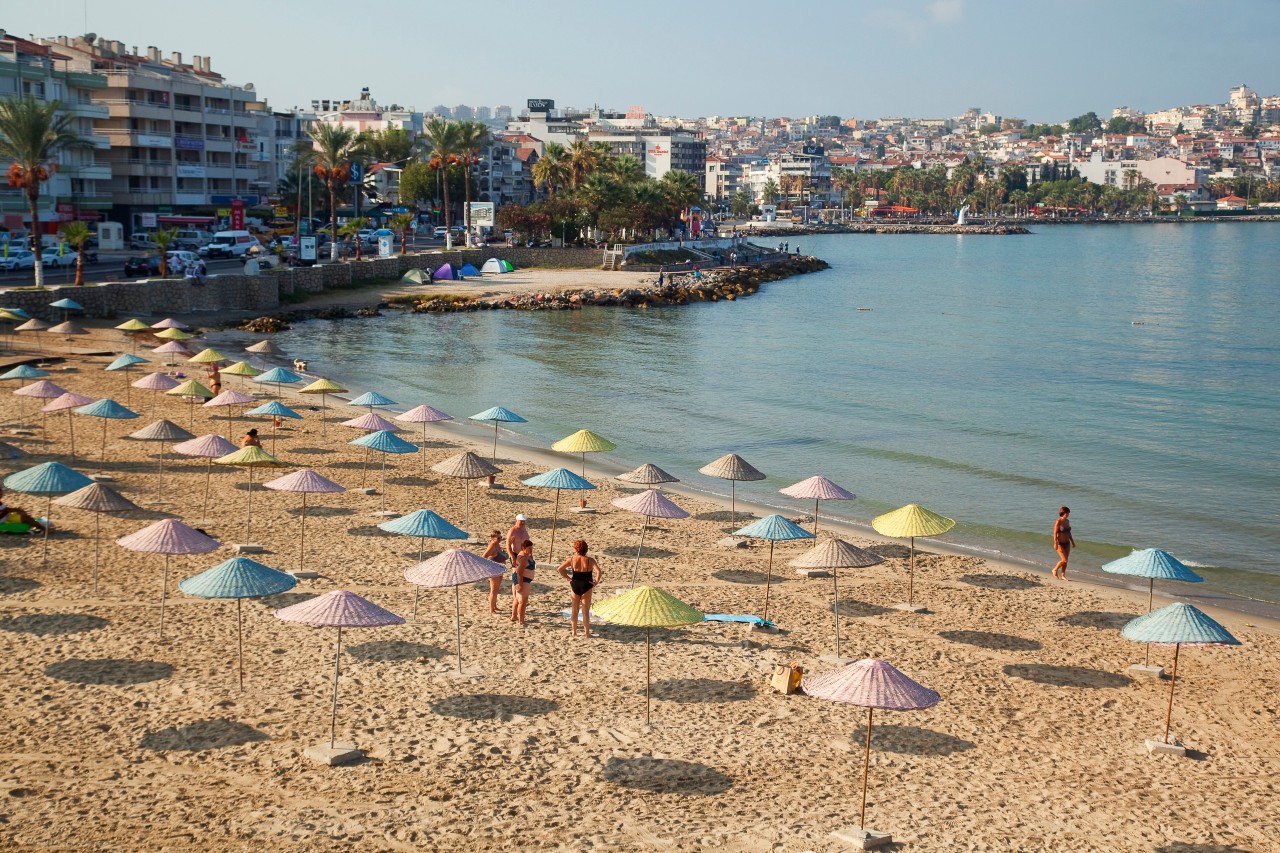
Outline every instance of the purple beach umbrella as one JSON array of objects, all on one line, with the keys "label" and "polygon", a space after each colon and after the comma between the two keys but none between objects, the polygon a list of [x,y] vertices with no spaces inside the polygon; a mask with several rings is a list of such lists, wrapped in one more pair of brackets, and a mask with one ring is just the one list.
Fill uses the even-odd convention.
[{"label": "purple beach umbrella", "polygon": [[[818,512],[820,500],[843,500],[852,501],[857,499],[855,494],[839,486],[824,476],[816,475],[791,486],[780,489],[780,493],[791,497],[815,500],[815,504],[813,520],[814,524],[813,532],[816,538],[818,531]],[[815,547],[818,542],[815,537]]]},{"label": "purple beach umbrella", "polygon": [[208,554],[221,546],[219,542],[175,519],[164,519],[134,533],[116,540],[117,544],[129,550],[142,553],[163,554],[165,559],[160,607],[159,638],[163,640],[165,608],[167,597],[167,583],[171,555]]},{"label": "purple beach umbrella", "polygon": [[405,572],[405,578],[416,585],[436,588],[452,586],[455,591],[455,624],[459,674],[463,673],[460,610],[460,586],[504,575],[505,566],[461,548],[449,549],[434,557],[409,568]]}]

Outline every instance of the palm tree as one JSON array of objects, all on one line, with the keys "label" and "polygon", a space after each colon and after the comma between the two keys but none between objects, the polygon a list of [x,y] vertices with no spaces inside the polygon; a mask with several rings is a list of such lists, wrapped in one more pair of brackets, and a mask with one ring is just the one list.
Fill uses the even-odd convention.
[{"label": "palm tree", "polygon": [[542,155],[534,165],[532,175],[536,187],[546,187],[549,199],[554,199],[557,186],[563,186],[568,180],[569,175],[568,156],[565,147],[559,143],[548,143],[545,147]]},{"label": "palm tree", "polygon": [[389,227],[399,232],[401,236],[401,254],[407,254],[407,248],[409,231],[415,220],[415,216],[411,213],[403,213],[392,217],[389,221]]},{"label": "palm tree", "polygon": [[359,238],[359,232],[367,226],[368,220],[363,217],[353,217],[343,226],[339,229],[338,233],[344,237],[352,237],[355,245],[355,261],[361,260],[362,254],[362,242]]},{"label": "palm tree", "polygon": [[607,155],[607,146],[602,153],[600,144],[594,144],[584,139],[579,139],[572,143],[568,151],[568,160],[570,171],[570,184],[575,189],[584,183],[588,177],[605,162]]},{"label": "palm tree", "polygon": [[0,161],[12,161],[7,173],[8,186],[23,189],[27,198],[31,221],[30,233],[33,252],[37,259],[34,270],[36,288],[43,288],[43,268],[39,260],[42,251],[38,205],[40,187],[58,167],[57,156],[62,151],[88,144],[71,129],[72,116],[68,114],[58,115],[62,105],[58,100],[42,103],[29,96],[0,101]]},{"label": "palm tree", "polygon": [[437,117],[428,122],[422,135],[422,140],[432,169],[443,170],[443,212],[447,247],[452,248],[452,233],[449,229],[451,219],[447,170],[450,165],[456,161],[459,149],[459,133],[457,124]]},{"label": "palm tree", "polygon": [[762,189],[762,199],[765,204],[773,204],[777,202],[780,197],[780,191],[777,183],[771,178],[767,180]]},{"label": "palm tree", "polygon": [[471,232],[470,189],[470,181],[472,166],[479,162],[479,152],[492,144],[492,137],[487,126],[478,121],[464,121],[458,125],[458,149],[463,162],[466,205],[464,209],[466,231],[469,241]]},{"label": "palm tree", "polygon": [[82,286],[84,282],[85,245],[94,234],[85,223],[80,221],[75,221],[62,225],[59,230],[65,242],[77,252],[75,286]]},{"label": "palm tree", "polygon": [[625,154],[611,160],[609,167],[609,173],[622,185],[632,186],[643,183],[647,178],[643,162],[633,155]]},{"label": "palm tree", "polygon": [[331,259],[337,259],[337,191],[349,180],[351,162],[359,153],[356,131],[349,127],[319,121],[311,127],[308,132],[315,146],[313,172],[328,188],[331,225]]},{"label": "palm tree", "polygon": [[167,255],[171,244],[177,239],[178,228],[169,229],[159,229],[152,233],[152,238],[156,245],[159,252],[159,273],[162,278],[168,277],[168,270]]}]

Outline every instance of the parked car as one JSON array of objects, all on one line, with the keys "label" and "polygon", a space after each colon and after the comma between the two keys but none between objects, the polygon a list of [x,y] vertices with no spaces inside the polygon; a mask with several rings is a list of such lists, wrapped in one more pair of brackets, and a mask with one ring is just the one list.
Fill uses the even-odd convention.
[{"label": "parked car", "polygon": [[444,239],[448,231],[448,229],[444,226],[438,226],[434,228],[433,235],[434,239]]},{"label": "parked car", "polygon": [[195,229],[178,230],[173,243],[174,248],[194,252],[211,241],[213,235],[207,231]]},{"label": "parked car", "polygon": [[157,250],[158,246],[155,241],[151,232],[143,232],[139,231],[132,234],[129,239],[129,248],[137,250]]},{"label": "parked car", "polygon": [[34,253],[27,249],[18,249],[10,248],[7,258],[0,259],[0,269],[7,271],[12,271],[20,269],[34,269],[35,256]]},{"label": "parked car", "polygon": [[192,251],[177,250],[166,252],[168,270],[175,274],[179,274],[183,272],[192,264],[199,262],[200,258],[198,254]]},{"label": "parked car", "polygon": [[128,277],[149,276],[159,275],[160,270],[159,258],[155,256],[134,256],[126,259],[124,266],[124,276]]},{"label": "parked car", "polygon": [[42,253],[42,261],[45,266],[70,266],[75,265],[78,259],[78,253],[70,249],[65,249],[60,253],[59,248],[46,248]]}]

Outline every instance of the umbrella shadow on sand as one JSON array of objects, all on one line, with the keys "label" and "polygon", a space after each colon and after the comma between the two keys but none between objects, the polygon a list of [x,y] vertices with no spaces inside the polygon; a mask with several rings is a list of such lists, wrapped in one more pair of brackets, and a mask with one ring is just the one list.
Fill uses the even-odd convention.
[{"label": "umbrella shadow on sand", "polygon": [[298,592],[286,592],[261,598],[256,600],[264,609],[271,610],[281,609],[316,597],[318,593]]},{"label": "umbrella shadow on sand", "polygon": [[749,700],[756,695],[757,690],[752,683],[710,679],[665,679],[651,682],[651,693],[653,698],[682,703],[716,703]]},{"label": "umbrella shadow on sand", "polygon": [[398,640],[387,640],[385,641],[373,641],[347,646],[346,651],[352,657],[362,661],[377,662],[406,661],[424,659],[442,659],[451,653],[439,647],[421,643]]},{"label": "umbrella shadow on sand", "polygon": [[438,485],[439,481],[428,479],[418,475],[405,475],[407,476],[389,477],[385,480],[387,484],[404,486],[429,488]]},{"label": "umbrella shadow on sand", "polygon": [[[628,560],[635,560],[637,549],[633,546],[619,545],[617,546],[610,546],[603,549],[603,555]],[[646,545],[643,552],[643,558],[668,559],[677,556],[677,552]],[[761,581],[763,584],[763,574],[761,574]]]},{"label": "umbrella shadow on sand", "polygon": [[367,537],[385,537],[389,538],[389,534],[381,530],[375,525],[362,525],[350,528],[346,531],[348,535]]},{"label": "umbrella shadow on sand", "polygon": [[842,599],[838,604],[840,617],[870,617],[884,615],[892,612],[889,608],[869,602],[852,599]]},{"label": "umbrella shadow on sand", "polygon": [[973,742],[948,734],[910,725],[881,724],[875,728],[872,740],[873,747],[879,751],[910,755],[933,756],[947,756],[957,752],[966,751],[976,747]]},{"label": "umbrella shadow on sand", "polygon": [[696,514],[692,517],[697,520],[717,522],[743,522],[744,525],[757,517],[756,515],[745,510],[736,511],[736,513],[725,510],[715,510]]},{"label": "umbrella shadow on sand", "polygon": [[140,744],[141,748],[157,751],[188,751],[195,752],[243,745],[269,740],[269,736],[262,731],[240,722],[228,719],[201,720],[182,727],[171,727],[144,734]]},{"label": "umbrella shadow on sand", "polygon": [[296,448],[289,448],[289,455],[329,455],[338,453],[334,449],[314,447],[300,447]]},{"label": "umbrella shadow on sand", "polygon": [[1175,842],[1155,849],[1152,853],[1251,853],[1248,849],[1230,845],[1190,843]]},{"label": "umbrella shadow on sand", "polygon": [[5,595],[16,594],[33,590],[42,586],[43,584],[37,580],[23,577],[7,576],[0,576],[0,595]]},{"label": "umbrella shadow on sand", "polygon": [[1042,664],[1011,664],[1005,666],[1002,671],[1009,677],[1018,678],[1052,686],[1067,687],[1116,688],[1127,686],[1133,682],[1131,678],[1121,674],[1082,667]]},{"label": "umbrella shadow on sand", "polygon": [[514,695],[492,694],[473,694],[445,697],[430,703],[430,710],[438,715],[469,720],[480,720],[499,719],[505,716],[516,715],[529,717],[546,715],[559,709],[559,704],[551,699]]},{"label": "umbrella shadow on sand", "polygon": [[734,570],[720,570],[712,573],[712,577],[731,583],[753,585],[763,585],[768,581],[765,573],[753,570]]},{"label": "umbrella shadow on sand", "polygon": [[81,684],[104,685],[122,685],[139,684],[168,678],[175,671],[169,663],[151,660],[113,659],[85,659],[72,658],[48,665],[44,671],[47,676],[58,680]]},{"label": "umbrella shadow on sand", "polygon": [[1111,629],[1118,630],[1134,618],[1135,614],[1099,611],[1082,611],[1061,617],[1058,621],[1072,627],[1081,627],[1107,630]]},{"label": "umbrella shadow on sand", "polygon": [[511,503],[532,504],[543,504],[552,503],[551,499],[540,497],[523,492],[519,493],[506,493],[500,490],[495,492],[491,490],[485,494],[489,499]]},{"label": "umbrella shadow on sand", "polygon": [[[330,517],[354,515],[356,511],[346,507],[341,507],[309,505],[306,510],[306,515],[308,518],[319,517]],[[295,517],[300,517],[303,513],[301,507],[292,507],[285,510],[288,515]]]},{"label": "umbrella shadow on sand", "polygon": [[1039,581],[1014,575],[998,574],[965,574],[956,578],[961,582],[976,587],[995,590],[1025,590],[1043,586]]},{"label": "umbrella shadow on sand", "polygon": [[0,618],[0,631],[32,634],[38,636],[57,636],[101,629],[109,625],[109,619],[87,614],[36,613]]},{"label": "umbrella shadow on sand", "polygon": [[[878,543],[868,546],[866,549],[886,559],[909,559],[911,552],[908,547],[892,543]],[[917,551],[918,555],[925,553]]]},{"label": "umbrella shadow on sand", "polygon": [[1043,647],[1040,642],[1033,640],[1005,634],[975,631],[962,631],[939,631],[937,636],[949,641],[999,651],[1037,651]]},{"label": "umbrella shadow on sand", "polygon": [[671,793],[689,796],[701,796],[722,794],[734,786],[732,778],[704,764],[675,759],[662,759],[646,757],[627,758],[611,757],[601,772],[607,781],[622,787],[657,793]]}]

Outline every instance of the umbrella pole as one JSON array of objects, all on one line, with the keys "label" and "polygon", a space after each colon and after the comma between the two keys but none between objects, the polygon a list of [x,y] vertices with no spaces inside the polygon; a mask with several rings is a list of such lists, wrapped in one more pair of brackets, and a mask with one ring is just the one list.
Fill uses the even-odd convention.
[{"label": "umbrella pole", "polygon": [[[1149,608],[1148,612],[1150,613],[1153,608],[1153,600],[1154,578],[1150,578],[1149,595]],[[1150,655],[1151,645],[1149,642],[1146,646],[1146,652],[1144,664],[1149,666],[1150,662]]]},{"label": "umbrella pole", "polygon": [[840,646],[839,616],[838,581],[838,568],[832,568],[833,584],[833,609],[835,633],[835,654],[838,664],[840,657]]},{"label": "umbrella pole", "polygon": [[914,539],[913,535],[910,539],[909,581],[908,594],[908,606],[913,605],[913,581],[915,557],[914,550]]},{"label": "umbrella pole", "polygon": [[422,455],[423,475],[426,476],[427,472],[427,450],[426,446],[427,436],[427,423],[424,421],[422,425],[423,431],[422,442]]},{"label": "umbrella pole", "polygon": [[246,537],[250,536],[251,526],[252,489],[253,481],[253,468],[248,466],[247,508],[246,525]]},{"label": "umbrella pole", "polygon": [[331,718],[331,734],[330,749],[335,749],[336,733],[336,716],[338,696],[338,681],[340,674],[341,626],[339,626],[338,631],[337,644],[335,654],[335,670],[332,699]]},{"label": "umbrella pole", "polygon": [[496,451],[498,439],[498,425],[496,421],[494,423],[494,440],[493,451],[492,455],[491,462],[496,465]]},{"label": "umbrella pole", "polygon": [[646,625],[646,689],[645,693],[646,701],[646,725],[650,724],[650,687],[651,667],[650,634],[652,629]]},{"label": "umbrella pole", "polygon": [[305,559],[305,531],[306,509],[306,492],[302,492],[302,499],[301,521],[300,536],[299,561],[299,572],[303,570]]},{"label": "umbrella pole", "polygon": [[238,661],[238,671],[239,689],[243,692],[243,630],[242,607],[242,599],[237,598],[237,617]]},{"label": "umbrella pole", "polygon": [[161,440],[158,456],[158,484],[162,492],[163,490],[163,472],[164,450],[164,442]]},{"label": "umbrella pole", "polygon": [[469,531],[470,527],[469,510],[470,487],[471,479],[467,479],[466,482],[465,511],[465,524]]},{"label": "umbrella pole", "polygon": [[418,613],[418,609],[421,587],[415,584],[415,593],[412,620],[415,624],[416,622]]},{"label": "umbrella pole", "polygon": [[553,524],[550,537],[550,545],[547,557],[548,564],[552,559],[554,551],[554,546],[556,530],[558,523],[558,509],[561,490],[556,488],[555,506],[553,516]]},{"label": "umbrella pole", "polygon": [[165,558],[164,571],[162,577],[162,587],[161,604],[159,628],[159,639],[163,640],[165,608],[167,597],[167,578],[169,570],[170,556],[166,553],[163,558]]},{"label": "umbrella pole", "polygon": [[365,487],[369,454],[369,448],[366,447],[363,462],[362,471],[361,488]]},{"label": "umbrella pole", "polygon": [[645,533],[647,529],[647,525],[643,525],[641,531],[639,543],[633,568],[632,583],[632,587],[634,588],[638,571],[638,567],[642,551]]},{"label": "umbrella pole", "polygon": [[869,757],[871,741],[871,734],[873,709],[868,707],[867,729],[864,753],[864,768],[862,794],[860,816],[860,828],[865,828],[866,795],[869,771]]},{"label": "umbrella pole", "polygon": [[206,486],[202,514],[202,518],[208,519],[208,508],[210,493],[212,457],[206,457]]},{"label": "umbrella pole", "polygon": [[49,528],[51,524],[51,511],[52,495],[47,496],[47,506],[44,526],[43,545],[43,564],[47,566],[48,551],[49,543]]},{"label": "umbrella pole", "polygon": [[104,473],[105,463],[105,449],[107,426],[107,419],[104,418],[102,422],[103,426],[102,435],[102,443],[99,470],[99,474]]},{"label": "umbrella pole", "polygon": [[1164,736],[1164,743],[1169,744],[1169,733],[1173,700],[1174,690],[1176,684],[1178,657],[1180,649],[1180,644],[1175,644],[1175,654],[1170,681],[1170,688],[1166,718],[1166,722]]},{"label": "umbrella pole", "polygon": [[770,540],[770,548],[766,580],[766,594],[763,619],[766,624],[768,621],[768,615],[770,592],[772,574],[771,569],[774,544],[774,540]]},{"label": "umbrella pole", "polygon": [[72,416],[72,409],[67,409],[68,417],[70,450],[70,455],[73,461],[75,460],[74,427],[74,420]]},{"label": "umbrella pole", "polygon": [[581,475],[585,480],[585,450],[581,454],[582,466],[581,471]]},{"label": "umbrella pole", "polygon": [[380,482],[381,499],[380,504],[381,511],[386,511],[386,462],[388,454],[384,453],[381,461]]},{"label": "umbrella pole", "polygon": [[460,585],[455,585],[455,622],[457,643],[458,663],[458,671],[460,675],[463,674],[463,663],[461,641],[460,612]]},{"label": "umbrella pole", "polygon": [[818,524],[818,512],[820,499],[815,499],[814,522],[814,548],[817,544]]},{"label": "umbrella pole", "polygon": [[736,527],[736,481],[731,479],[731,527]]},{"label": "umbrella pole", "polygon": [[326,417],[327,411],[325,401],[325,393],[321,392],[321,417],[320,415],[322,437],[326,436]]}]

